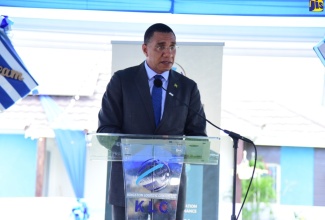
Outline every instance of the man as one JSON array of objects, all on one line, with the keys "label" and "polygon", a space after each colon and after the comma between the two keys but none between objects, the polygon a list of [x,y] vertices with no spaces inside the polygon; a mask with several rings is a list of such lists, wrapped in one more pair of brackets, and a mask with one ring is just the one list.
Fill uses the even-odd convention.
[{"label": "man", "polygon": [[[204,119],[197,115],[205,116],[201,102],[199,91],[195,82],[172,69],[176,53],[176,37],[172,29],[164,24],[158,23],[151,26],[146,30],[142,47],[142,51],[146,57],[146,61],[137,66],[118,71],[113,75],[103,96],[102,107],[99,113],[99,126],[97,132],[106,133],[140,134],[153,135],[176,135],[199,136],[206,136],[206,123]],[[113,162],[111,172],[110,194],[109,198],[110,202],[113,206],[113,215],[115,220],[121,220],[125,218],[125,200],[122,162]],[[160,116],[155,117],[155,113],[152,101],[152,92],[155,88],[154,81],[156,75],[161,75],[162,87],[173,93],[175,97],[168,95],[165,90],[162,90],[162,95],[161,108],[159,111]],[[183,172],[177,206],[176,220],[182,220],[185,207],[185,172]]]}]

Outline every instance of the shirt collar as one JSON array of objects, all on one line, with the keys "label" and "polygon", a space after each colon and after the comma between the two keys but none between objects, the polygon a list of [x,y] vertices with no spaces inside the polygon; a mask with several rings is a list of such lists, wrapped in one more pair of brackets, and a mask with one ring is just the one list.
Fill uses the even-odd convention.
[{"label": "shirt collar", "polygon": [[[148,77],[149,81],[150,80],[156,75],[158,74],[152,70],[148,65],[146,61],[145,62],[145,66]],[[166,71],[161,74],[158,75],[164,76],[162,77],[167,81],[168,81],[169,73],[169,71]]]}]

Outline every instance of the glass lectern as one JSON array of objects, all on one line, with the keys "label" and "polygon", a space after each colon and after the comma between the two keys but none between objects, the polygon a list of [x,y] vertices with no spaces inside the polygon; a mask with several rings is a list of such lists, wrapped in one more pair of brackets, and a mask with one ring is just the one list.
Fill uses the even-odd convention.
[{"label": "glass lectern", "polygon": [[[108,165],[115,163],[122,163],[123,167],[126,214],[126,219],[131,220],[158,220],[162,219],[171,220],[176,220],[176,215],[178,194],[182,171],[186,173],[186,198],[184,214],[184,219],[189,220],[198,220],[207,219],[211,220],[218,219],[218,201],[220,145],[220,139],[216,137],[188,136],[169,136],[147,135],[109,134],[95,134],[87,134],[90,141],[89,154],[91,160],[104,160],[108,161]],[[111,219],[110,214],[106,213],[106,220]],[[110,169],[108,169],[108,180],[111,176]]]}]

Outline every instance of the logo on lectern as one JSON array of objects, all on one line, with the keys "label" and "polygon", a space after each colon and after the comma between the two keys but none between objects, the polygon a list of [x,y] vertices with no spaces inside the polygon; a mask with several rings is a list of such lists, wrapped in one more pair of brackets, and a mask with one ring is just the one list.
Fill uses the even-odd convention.
[{"label": "logo on lectern", "polygon": [[136,181],[136,184],[142,186],[147,189],[151,191],[157,192],[163,189],[168,185],[170,178],[170,170],[169,166],[165,162],[161,161],[158,159],[152,159],[154,158],[147,160],[142,163],[137,175],[138,177]]}]

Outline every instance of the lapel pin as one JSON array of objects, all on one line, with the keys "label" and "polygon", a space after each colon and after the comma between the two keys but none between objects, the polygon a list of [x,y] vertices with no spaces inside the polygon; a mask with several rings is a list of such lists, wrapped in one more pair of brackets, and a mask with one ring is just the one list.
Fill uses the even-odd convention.
[{"label": "lapel pin", "polygon": [[174,86],[176,88],[179,86],[175,83]]}]

